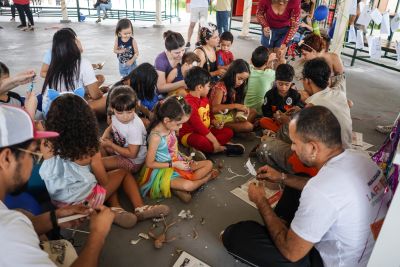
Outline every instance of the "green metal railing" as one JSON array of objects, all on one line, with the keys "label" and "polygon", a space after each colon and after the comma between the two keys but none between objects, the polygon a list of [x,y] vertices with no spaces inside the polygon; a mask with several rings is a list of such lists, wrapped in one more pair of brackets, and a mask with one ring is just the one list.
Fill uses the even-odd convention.
[{"label": "green metal railing", "polygon": [[[112,9],[107,11],[108,18],[113,19],[128,18],[135,21],[156,21],[155,1],[133,0],[120,0],[112,2]],[[97,17],[97,12],[93,5],[92,0],[76,0],[76,3],[67,3],[68,16],[72,18],[76,18],[80,21],[82,21],[84,17]],[[32,12],[34,16],[43,17],[58,17],[62,18],[61,6],[46,6],[35,1],[31,7]],[[163,0],[162,2],[161,21],[169,20],[170,24],[174,18],[179,20],[179,0]],[[0,7],[0,15],[7,16],[11,16],[11,11],[10,7]]]}]

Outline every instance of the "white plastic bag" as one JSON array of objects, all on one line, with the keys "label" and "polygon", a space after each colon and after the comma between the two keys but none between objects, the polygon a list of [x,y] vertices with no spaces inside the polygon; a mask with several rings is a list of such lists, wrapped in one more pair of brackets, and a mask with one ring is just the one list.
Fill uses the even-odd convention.
[{"label": "white plastic bag", "polygon": [[372,10],[368,7],[365,7],[361,13],[357,21],[357,24],[363,25],[367,27],[369,24],[371,20],[371,15],[370,17],[371,11]]},{"label": "white plastic bag", "polygon": [[380,59],[381,57],[381,38],[376,36],[369,36],[368,39],[369,54],[372,59]]},{"label": "white plastic bag", "polygon": [[393,32],[397,31],[400,27],[400,13],[398,13],[392,18],[391,23],[391,28],[392,32]]},{"label": "white plastic bag", "polygon": [[376,7],[370,14],[371,19],[378,25],[381,24],[382,20],[382,15],[378,9]]},{"label": "white plastic bag", "polygon": [[354,42],[352,43],[356,42],[356,31],[354,25],[350,25],[349,29],[348,42]]},{"label": "white plastic bag", "polygon": [[356,41],[356,49],[363,49],[364,47],[363,33],[362,30],[357,30]]},{"label": "white plastic bag", "polygon": [[386,12],[382,15],[381,29],[380,33],[383,34],[390,34],[390,25],[389,14],[390,13]]}]

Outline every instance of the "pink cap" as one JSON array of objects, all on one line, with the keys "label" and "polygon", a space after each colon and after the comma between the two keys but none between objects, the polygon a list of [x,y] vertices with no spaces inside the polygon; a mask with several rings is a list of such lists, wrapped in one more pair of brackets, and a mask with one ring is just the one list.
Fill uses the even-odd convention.
[{"label": "pink cap", "polygon": [[58,137],[60,135],[56,132],[46,131],[36,131],[33,122],[30,117],[28,113],[24,110],[20,108],[12,106],[6,105],[0,105],[0,147],[8,147],[14,145],[19,144],[32,139],[38,139]]}]

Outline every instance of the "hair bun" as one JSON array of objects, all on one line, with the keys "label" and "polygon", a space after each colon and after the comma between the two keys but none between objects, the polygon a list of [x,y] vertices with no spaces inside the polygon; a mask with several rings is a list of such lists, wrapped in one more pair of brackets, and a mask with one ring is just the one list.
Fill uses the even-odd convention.
[{"label": "hair bun", "polygon": [[163,33],[163,38],[165,39],[174,34],[175,34],[175,32],[170,30],[167,31]]}]

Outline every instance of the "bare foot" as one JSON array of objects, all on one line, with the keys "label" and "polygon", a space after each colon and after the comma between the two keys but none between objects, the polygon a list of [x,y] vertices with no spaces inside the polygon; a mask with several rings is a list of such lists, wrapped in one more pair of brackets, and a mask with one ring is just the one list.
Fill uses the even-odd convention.
[{"label": "bare foot", "polygon": [[212,169],[211,172],[210,180],[213,179],[217,178],[220,174],[221,173],[219,169]]}]

